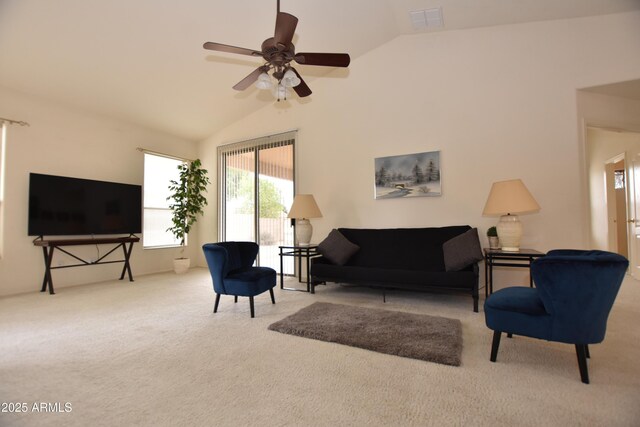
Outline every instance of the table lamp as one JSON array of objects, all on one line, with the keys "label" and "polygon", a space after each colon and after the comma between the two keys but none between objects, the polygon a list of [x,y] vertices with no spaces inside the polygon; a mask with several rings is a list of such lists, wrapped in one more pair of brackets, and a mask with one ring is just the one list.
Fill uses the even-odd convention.
[{"label": "table lamp", "polygon": [[532,213],[539,211],[540,207],[520,178],[512,180],[502,181],[493,183],[483,211],[483,215],[501,215],[500,220],[497,225],[497,231],[502,250],[509,252],[519,252],[520,242],[523,231],[522,224],[516,214]]},{"label": "table lamp", "polygon": [[309,246],[311,240],[313,229],[308,218],[319,218],[323,216],[312,194],[300,194],[295,196],[294,200],[288,215],[288,218],[292,218],[296,219],[296,234],[298,238],[298,244],[301,246]]}]

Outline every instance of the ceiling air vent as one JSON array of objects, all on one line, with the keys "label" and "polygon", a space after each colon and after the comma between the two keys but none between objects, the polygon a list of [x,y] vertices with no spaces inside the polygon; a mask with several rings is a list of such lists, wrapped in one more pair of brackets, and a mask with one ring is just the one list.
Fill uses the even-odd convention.
[{"label": "ceiling air vent", "polygon": [[409,13],[411,22],[414,29],[418,30],[436,28],[443,28],[442,8],[432,8],[427,10],[411,11]]}]

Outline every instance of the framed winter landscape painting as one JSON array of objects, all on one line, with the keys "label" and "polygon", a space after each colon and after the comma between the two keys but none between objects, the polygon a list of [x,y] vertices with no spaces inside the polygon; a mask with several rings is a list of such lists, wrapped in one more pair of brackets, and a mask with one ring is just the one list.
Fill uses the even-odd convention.
[{"label": "framed winter landscape painting", "polygon": [[434,151],[421,153],[375,158],[375,198],[380,199],[441,196],[440,151]]}]

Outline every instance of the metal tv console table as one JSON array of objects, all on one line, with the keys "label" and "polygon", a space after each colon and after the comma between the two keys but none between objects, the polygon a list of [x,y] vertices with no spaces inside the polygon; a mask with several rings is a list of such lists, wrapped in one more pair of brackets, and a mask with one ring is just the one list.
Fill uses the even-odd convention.
[{"label": "metal tv console table", "polygon": [[[125,271],[127,273],[130,281],[134,281],[130,265],[130,258],[134,242],[139,242],[140,238],[133,235],[127,237],[95,238],[69,239],[43,239],[43,235],[32,241],[35,246],[42,247],[44,256],[45,270],[41,292],[45,292],[48,289],[51,295],[55,294],[52,279],[51,270],[55,269],[115,263],[125,263],[119,280],[124,280]],[[67,246],[75,246],[98,245],[101,244],[115,244],[117,245],[104,255],[93,261],[87,261],[61,248]],[[76,264],[56,266],[52,267],[53,256],[55,248],[64,253],[81,262]],[[102,261],[108,256],[122,246],[125,259],[108,261]]]}]

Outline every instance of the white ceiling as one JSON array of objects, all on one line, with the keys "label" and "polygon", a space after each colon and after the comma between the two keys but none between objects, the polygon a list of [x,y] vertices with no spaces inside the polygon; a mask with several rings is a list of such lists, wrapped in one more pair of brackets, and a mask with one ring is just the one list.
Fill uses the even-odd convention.
[{"label": "white ceiling", "polygon": [[[270,94],[251,88],[243,92],[233,91],[231,87],[261,64],[257,58],[207,51],[202,48],[203,41],[211,41],[259,50],[262,41],[273,34],[277,0],[0,0],[0,85],[193,140],[203,139],[243,116],[262,107],[273,108],[274,100]],[[298,52],[348,52],[353,60],[370,50],[402,34],[414,33],[408,17],[408,11],[442,7],[445,27],[438,31],[640,10],[640,0],[294,0],[282,0],[281,9],[298,17],[299,23],[294,42]],[[331,70],[324,67],[296,66],[313,90],[313,80]],[[312,103],[316,92],[304,101]],[[288,103],[300,103],[295,95]]]}]

